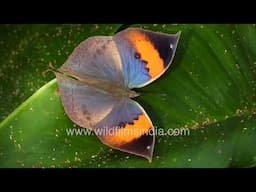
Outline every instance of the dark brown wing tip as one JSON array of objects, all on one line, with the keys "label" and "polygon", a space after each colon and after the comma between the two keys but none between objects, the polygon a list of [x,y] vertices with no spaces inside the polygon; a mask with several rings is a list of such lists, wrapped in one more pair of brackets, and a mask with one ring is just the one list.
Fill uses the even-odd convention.
[{"label": "dark brown wing tip", "polygon": [[142,157],[146,158],[149,162],[150,163],[152,163],[153,155],[153,148],[151,152],[149,155],[145,156]]},{"label": "dark brown wing tip", "polygon": [[180,37],[182,32],[180,31],[178,31],[175,35],[177,39],[176,40],[176,44],[178,44]]},{"label": "dark brown wing tip", "polygon": [[179,31],[175,34],[178,36],[182,35],[181,34],[181,31]]}]

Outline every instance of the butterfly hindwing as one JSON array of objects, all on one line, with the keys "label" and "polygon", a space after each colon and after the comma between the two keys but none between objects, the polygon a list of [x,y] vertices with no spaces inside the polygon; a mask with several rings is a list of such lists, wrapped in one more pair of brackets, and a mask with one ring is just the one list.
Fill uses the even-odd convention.
[{"label": "butterfly hindwing", "polygon": [[123,73],[125,81],[129,88],[137,88],[145,86],[159,77],[165,72],[170,65],[174,56],[179,38],[180,32],[173,34],[168,34],[133,28],[129,28],[116,34],[115,34],[113,38],[115,42],[121,57]]},{"label": "butterfly hindwing", "polygon": [[76,80],[69,78],[59,73],[56,73],[57,80],[59,87],[59,93],[66,113],[72,121],[82,127],[87,128],[93,129],[97,123],[104,119],[116,104],[116,98],[106,92],[85,84]]},{"label": "butterfly hindwing", "polygon": [[119,102],[115,105],[110,113],[95,126],[95,131],[96,135],[100,138],[103,143],[117,149],[134,154],[145,157],[151,161],[152,156],[154,147],[155,138],[153,125],[150,119],[142,107],[136,102],[128,98],[121,98]]}]

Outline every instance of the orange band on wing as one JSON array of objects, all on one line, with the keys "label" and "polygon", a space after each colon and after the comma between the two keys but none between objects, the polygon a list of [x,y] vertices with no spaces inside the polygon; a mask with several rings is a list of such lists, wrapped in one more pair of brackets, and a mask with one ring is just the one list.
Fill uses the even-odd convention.
[{"label": "orange band on wing", "polygon": [[147,115],[143,114],[138,117],[138,120],[134,120],[132,125],[126,123],[125,127],[121,128],[120,128],[115,132],[109,135],[104,136],[104,140],[108,142],[109,144],[119,146],[130,142],[136,139],[137,139],[148,132],[152,126],[151,122],[150,121],[146,116]]},{"label": "orange band on wing", "polygon": [[129,31],[127,34],[128,39],[129,39],[136,48],[136,50],[140,53],[141,57],[143,60],[147,61],[147,68],[148,66],[150,76],[153,78],[157,76],[162,73],[164,69],[165,69],[163,60],[161,58],[159,53],[155,48],[154,46],[147,37],[146,35],[140,32],[136,31]]}]

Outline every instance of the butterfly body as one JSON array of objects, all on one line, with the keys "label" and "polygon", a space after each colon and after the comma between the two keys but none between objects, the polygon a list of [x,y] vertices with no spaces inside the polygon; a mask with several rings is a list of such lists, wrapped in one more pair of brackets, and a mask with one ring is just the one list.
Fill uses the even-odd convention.
[{"label": "butterfly body", "polygon": [[106,36],[98,36],[89,38],[81,43],[73,52],[61,68],[57,70],[56,75],[59,86],[61,99],[65,110],[72,121],[82,127],[92,129],[103,143],[113,148],[117,149],[147,158],[151,161],[155,142],[154,127],[149,117],[142,107],[135,101],[131,99],[140,95],[131,89],[145,86],[161,76],[167,70],[171,63],[174,56],[180,33],[170,34],[159,33],[135,28],[129,28],[116,34],[112,37]]},{"label": "butterfly body", "polygon": [[117,97],[121,97],[134,98],[140,95],[140,94],[130,89],[126,86],[126,87],[121,84],[111,82],[97,79],[97,78],[89,76],[83,76],[83,78],[76,77],[71,75],[60,69],[58,70],[55,69],[56,72],[61,74],[62,75],[66,76],[66,78],[70,78],[79,82],[81,82],[88,86],[92,86],[96,88],[100,91],[104,91],[107,93]]}]

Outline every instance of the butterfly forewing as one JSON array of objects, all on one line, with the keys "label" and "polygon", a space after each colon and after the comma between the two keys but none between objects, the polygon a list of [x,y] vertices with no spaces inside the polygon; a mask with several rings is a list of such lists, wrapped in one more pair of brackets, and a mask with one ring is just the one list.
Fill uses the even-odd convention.
[{"label": "butterfly forewing", "polygon": [[121,56],[122,63],[122,67],[125,81],[129,88],[135,88],[142,87],[150,83],[155,80],[163,74],[168,68],[172,62],[173,58],[175,54],[177,45],[179,40],[180,32],[173,34],[168,34],[133,28],[129,28],[116,34],[113,38],[116,43],[119,52]]}]

